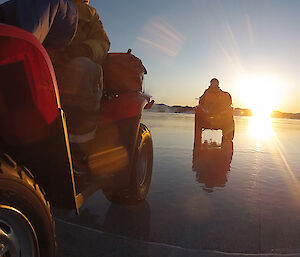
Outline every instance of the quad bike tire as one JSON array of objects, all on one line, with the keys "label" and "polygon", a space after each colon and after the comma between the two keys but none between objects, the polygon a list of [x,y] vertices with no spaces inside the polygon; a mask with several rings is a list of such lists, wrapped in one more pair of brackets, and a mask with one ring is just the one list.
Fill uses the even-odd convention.
[{"label": "quad bike tire", "polygon": [[44,191],[36,184],[32,175],[27,169],[17,165],[7,154],[0,154],[0,256],[9,257],[55,257],[56,253],[55,227],[49,203],[46,199]]},{"label": "quad bike tire", "polygon": [[235,131],[235,124],[233,119],[232,122],[229,124],[222,130],[223,138],[222,140],[225,141],[232,141],[234,137]]},{"label": "quad bike tire", "polygon": [[153,146],[151,133],[148,129],[144,124],[140,124],[135,152],[134,160],[130,174],[130,182],[127,188],[119,189],[103,189],[104,194],[108,200],[114,203],[130,205],[135,205],[142,201],[146,198],[151,182],[153,162]]}]

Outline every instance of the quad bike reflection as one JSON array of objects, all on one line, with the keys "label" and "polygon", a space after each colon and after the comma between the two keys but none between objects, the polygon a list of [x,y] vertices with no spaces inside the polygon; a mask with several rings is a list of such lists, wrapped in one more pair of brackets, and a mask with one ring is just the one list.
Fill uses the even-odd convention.
[{"label": "quad bike reflection", "polygon": [[126,237],[129,240],[124,240],[118,247],[125,249],[114,255],[119,257],[126,256],[134,256],[149,257],[148,246],[146,242],[149,240],[150,232],[150,224],[151,212],[150,207],[147,201],[145,201],[140,204],[136,206],[122,206],[114,204],[111,204],[106,214],[105,220],[103,225],[103,229],[108,232]]},{"label": "quad bike reflection", "polygon": [[205,141],[204,143],[195,144],[193,152],[193,169],[196,173],[196,181],[203,184],[203,190],[209,192],[213,192],[213,188],[218,187],[224,187],[227,181],[227,174],[230,170],[230,165],[232,160],[233,152],[233,141],[226,141],[219,145],[215,142],[209,142]]},{"label": "quad bike reflection", "polygon": [[[78,241],[78,234],[71,235],[65,242],[65,246],[63,249],[59,246],[59,251],[62,256],[73,256],[74,252],[76,252],[76,256],[82,256],[97,257],[103,253],[107,256],[121,257],[126,256],[131,256],[148,257],[149,255],[148,243],[150,235],[151,210],[147,201],[146,200],[137,205],[122,205],[111,203],[109,207],[105,212],[104,221],[102,218],[103,214],[100,206],[94,205],[86,205],[79,217],[73,216],[68,218],[68,222],[82,225],[102,232],[100,235],[93,234],[92,239],[89,236],[80,238],[80,245],[74,246],[74,241]],[[71,233],[67,231],[60,229],[59,233],[59,237],[65,237]],[[91,241],[94,242],[92,248],[91,245]]]}]

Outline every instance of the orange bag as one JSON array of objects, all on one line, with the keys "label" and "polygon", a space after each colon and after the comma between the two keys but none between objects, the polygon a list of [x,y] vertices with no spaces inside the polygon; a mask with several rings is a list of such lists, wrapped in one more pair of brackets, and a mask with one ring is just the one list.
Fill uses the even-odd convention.
[{"label": "orange bag", "polygon": [[130,48],[127,53],[109,53],[103,64],[104,82],[104,89],[108,92],[116,93],[120,93],[138,91],[142,91],[143,76],[148,73],[147,72],[140,59],[135,56],[131,54]]}]

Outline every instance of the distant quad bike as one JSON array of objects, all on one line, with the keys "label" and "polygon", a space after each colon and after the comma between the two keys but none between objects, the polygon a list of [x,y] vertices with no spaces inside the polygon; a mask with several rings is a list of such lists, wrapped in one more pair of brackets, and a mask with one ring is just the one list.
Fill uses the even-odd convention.
[{"label": "distant quad bike", "polygon": [[151,108],[153,101],[151,97],[141,92],[130,92],[119,94],[111,94],[103,99],[96,138],[94,139],[93,154],[89,156],[88,163],[92,173],[91,177],[82,182],[75,179],[66,123],[66,118],[61,107],[59,93],[53,68],[50,60],[44,48],[33,35],[22,30],[8,25],[0,24],[0,142],[0,256],[7,257],[54,257],[56,252],[55,228],[49,203],[56,208],[73,209],[79,214],[79,208],[88,197],[98,189],[102,189],[105,195],[110,201],[125,204],[136,204],[146,198],[151,179],[153,158],[153,150],[151,134],[145,125],[141,123],[141,114],[143,109]]},{"label": "distant quad bike", "polygon": [[[200,140],[201,144],[202,136],[202,131],[206,129],[217,130],[222,130],[222,141],[232,141],[234,137],[235,127],[233,116],[233,108],[229,105],[220,108],[220,106],[216,108],[214,105],[208,106],[200,102],[195,108],[195,140]],[[228,93],[224,97],[231,97]],[[230,101],[231,103],[231,98]]]}]

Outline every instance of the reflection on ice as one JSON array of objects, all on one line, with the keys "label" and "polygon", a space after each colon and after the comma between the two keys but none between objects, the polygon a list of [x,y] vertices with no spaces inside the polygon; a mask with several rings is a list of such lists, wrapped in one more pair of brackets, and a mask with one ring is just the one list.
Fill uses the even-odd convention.
[{"label": "reflection on ice", "polygon": [[272,126],[272,120],[270,116],[261,116],[258,115],[251,117],[249,121],[249,125],[248,130],[249,128],[249,133],[251,136],[253,138],[259,141],[265,140],[269,140],[274,134],[274,132]]},{"label": "reflection on ice", "polygon": [[[87,257],[110,256],[119,257],[132,256],[136,257],[145,256],[157,257],[166,256],[223,256],[300,256],[300,203],[299,199],[300,191],[300,120],[272,119],[274,134],[269,140],[255,140],[249,133],[249,117],[235,117],[236,131],[234,142],[234,157],[232,143],[221,146],[221,131],[204,130],[203,137],[204,144],[194,145],[194,114],[181,114],[148,112],[142,117],[152,133],[154,142],[154,158],[153,177],[147,201],[137,206],[126,206],[110,204],[99,190],[85,204],[79,217],[69,218],[60,214],[60,221],[56,217],[59,253],[56,257],[77,256]],[[69,221],[62,223],[62,219]]]},{"label": "reflection on ice", "polygon": [[[73,256],[91,257],[102,256],[112,256],[116,257],[135,256],[139,256],[146,257],[150,256],[148,243],[150,235],[150,229],[151,211],[150,206],[146,200],[137,205],[120,205],[111,203],[105,213],[105,217],[101,217],[104,211],[103,202],[101,208],[98,204],[101,200],[100,194],[95,193],[87,206],[81,210],[80,216],[69,216],[67,221],[64,220],[67,218],[56,218],[56,223],[65,226],[69,226],[67,230],[59,231],[59,237],[63,237],[66,245],[58,252],[58,257]],[[74,244],[74,238],[80,238],[77,244]],[[74,229],[80,231],[74,234]]]},{"label": "reflection on ice", "polygon": [[221,144],[221,145],[214,142],[209,143],[206,141],[200,144],[195,144],[193,152],[193,169],[196,173],[196,179],[199,183],[203,183],[203,190],[209,192],[213,192],[213,187],[224,187],[227,181],[227,174],[230,170],[230,166],[233,154],[233,141],[228,142],[226,141]]}]

